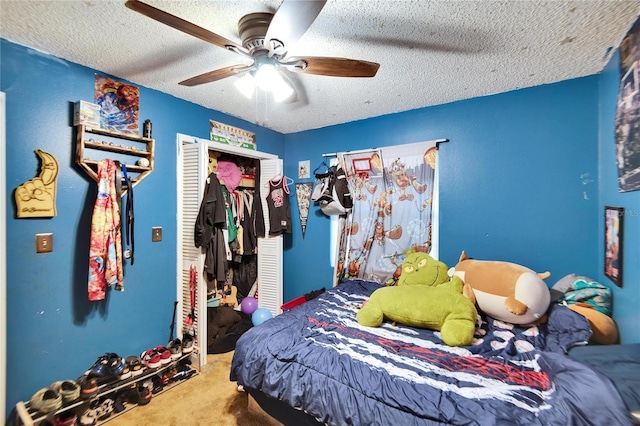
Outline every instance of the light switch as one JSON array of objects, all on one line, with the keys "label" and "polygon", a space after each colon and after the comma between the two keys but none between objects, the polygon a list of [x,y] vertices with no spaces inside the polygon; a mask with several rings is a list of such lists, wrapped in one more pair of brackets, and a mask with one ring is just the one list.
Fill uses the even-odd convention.
[{"label": "light switch", "polygon": [[152,227],[152,242],[158,242],[162,241],[162,227]]},{"label": "light switch", "polygon": [[53,248],[53,233],[45,233],[43,234],[36,234],[36,253],[45,253],[52,252]]}]

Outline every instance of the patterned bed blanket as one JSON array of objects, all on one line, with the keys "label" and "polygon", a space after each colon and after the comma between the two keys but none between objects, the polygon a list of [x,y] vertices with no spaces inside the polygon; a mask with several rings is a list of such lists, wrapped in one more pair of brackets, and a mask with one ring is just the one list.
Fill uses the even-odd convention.
[{"label": "patterned bed blanket", "polygon": [[485,317],[479,320],[473,345],[466,347],[450,347],[441,342],[438,332],[385,323],[379,328],[363,327],[356,322],[356,314],[359,307],[380,284],[354,280],[344,282],[312,300],[249,330],[238,340],[229,377],[243,386],[255,389],[308,413],[323,423],[331,425],[420,425],[438,424],[471,425],[518,424],[526,425],[633,424],[622,400],[609,379],[565,355],[570,346],[587,342],[591,332],[587,320],[560,304],[552,307],[547,324],[536,326],[517,326]]}]

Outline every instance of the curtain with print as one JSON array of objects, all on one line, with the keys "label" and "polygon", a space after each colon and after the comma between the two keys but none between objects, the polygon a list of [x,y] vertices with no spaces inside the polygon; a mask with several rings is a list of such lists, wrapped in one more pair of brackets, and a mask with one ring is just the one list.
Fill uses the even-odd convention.
[{"label": "curtain with print", "polygon": [[408,250],[424,251],[431,254],[433,229],[432,225],[436,174],[436,142],[405,145],[347,153],[339,153],[338,157],[346,173],[353,202],[352,212],[342,219],[336,273],[336,283],[345,278],[368,280],[394,286],[400,274],[400,268]]}]

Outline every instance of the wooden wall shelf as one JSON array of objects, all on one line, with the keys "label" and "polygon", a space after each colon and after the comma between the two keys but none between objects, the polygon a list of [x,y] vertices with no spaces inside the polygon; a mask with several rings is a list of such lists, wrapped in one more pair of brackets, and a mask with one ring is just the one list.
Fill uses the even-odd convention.
[{"label": "wooden wall shelf", "polygon": [[[155,139],[126,134],[106,130],[87,127],[83,125],[77,125],[76,162],[91,178],[98,181],[97,166],[100,159],[108,158],[125,164],[130,175],[129,177],[134,187],[154,170]],[[137,161],[143,158],[149,161],[149,166],[138,165]],[[100,158],[89,158],[89,155],[99,156]],[[133,144],[123,144],[123,141],[129,141]],[[108,155],[108,153],[117,154],[114,156]],[[123,195],[127,190],[123,188]]]}]

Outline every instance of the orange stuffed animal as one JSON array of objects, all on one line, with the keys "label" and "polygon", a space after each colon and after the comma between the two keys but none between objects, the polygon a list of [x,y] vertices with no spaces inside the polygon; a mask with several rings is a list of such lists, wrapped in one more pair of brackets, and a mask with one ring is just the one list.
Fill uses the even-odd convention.
[{"label": "orange stuffed animal", "polygon": [[458,264],[455,266],[453,274],[461,278],[464,282],[464,294],[477,304],[480,310],[493,318],[516,324],[529,324],[540,320],[546,312],[550,303],[550,291],[543,280],[550,276],[549,272],[539,274],[528,268],[517,264],[500,261],[489,261],[469,259],[463,250]]}]

